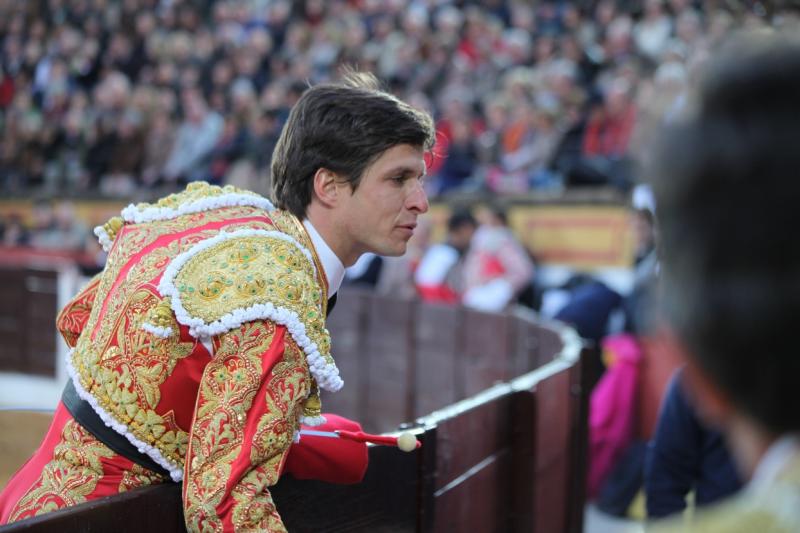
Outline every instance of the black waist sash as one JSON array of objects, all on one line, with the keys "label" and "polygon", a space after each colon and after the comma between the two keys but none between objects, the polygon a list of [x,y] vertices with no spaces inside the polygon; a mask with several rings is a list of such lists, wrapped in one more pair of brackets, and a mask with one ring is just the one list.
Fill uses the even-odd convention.
[{"label": "black waist sash", "polygon": [[116,453],[154,472],[164,475],[167,479],[171,479],[169,472],[145,454],[141,452],[123,436],[107,425],[103,421],[88,402],[80,398],[75,389],[72,381],[70,378],[62,394],[62,402],[74,419],[91,434]]}]

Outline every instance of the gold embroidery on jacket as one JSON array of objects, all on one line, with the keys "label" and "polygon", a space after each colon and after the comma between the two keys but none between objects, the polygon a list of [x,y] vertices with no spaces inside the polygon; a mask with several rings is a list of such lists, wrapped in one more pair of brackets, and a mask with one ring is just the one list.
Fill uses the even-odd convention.
[{"label": "gold embroidery on jacket", "polygon": [[206,366],[201,383],[192,434],[185,481],[185,515],[187,526],[193,530],[221,530],[222,524],[215,510],[225,497],[225,488],[231,473],[231,465],[241,452],[247,415],[262,380],[262,356],[271,346],[276,326],[270,322],[259,321],[245,324],[220,336],[221,342],[213,360]]},{"label": "gold embroidery on jacket", "polygon": [[[101,318],[102,304],[126,264],[130,262],[135,253],[152,244],[160,237],[198,225],[246,216],[264,216],[263,211],[249,207],[236,207],[187,215],[171,220],[125,227],[125,234],[119,239],[98,287],[96,301],[86,328],[88,332],[97,330],[93,340],[89,334],[80,336],[73,358],[81,383],[114,418],[127,425],[133,436],[158,448],[164,456],[177,465],[182,466],[188,439],[188,428],[179,428],[173,418],[163,416],[157,412],[162,386],[180,359],[191,354],[195,346],[194,342],[181,342],[178,335],[163,339],[140,328],[147,314],[160,300],[154,287],[151,283],[175,256],[199,241],[217,234],[217,229],[199,230],[155,248],[132,264],[121,283],[108,298],[106,310]],[[273,229],[265,220],[229,224],[226,229],[245,227]]]},{"label": "gold embroidery on jacket", "polygon": [[[275,365],[266,392],[266,412],[259,420],[253,443],[250,460],[253,465],[258,465],[270,460],[292,443],[303,402],[308,395],[310,376],[303,353],[295,343],[287,337],[283,360]],[[280,471],[276,471],[272,484],[277,480]]]},{"label": "gold embroidery on jacket", "polygon": [[57,329],[62,335],[68,346],[73,347],[75,346],[81,333],[88,322],[94,303],[100,281],[100,274],[93,277],[90,281],[61,311],[56,320]]},{"label": "gold embroidery on jacket", "polygon": [[[269,215],[276,228],[292,237],[309,251],[315,247],[305,231],[301,231],[297,224],[292,219],[293,215],[288,212],[280,210],[273,210]],[[306,324],[308,330],[311,325],[311,329],[316,337],[309,336],[317,343],[320,354],[324,357],[327,363],[334,364],[333,358],[330,354],[331,345],[329,332],[325,327],[325,317],[320,315],[312,324]]]},{"label": "gold embroidery on jacket", "polygon": [[267,488],[273,484],[272,476],[267,472],[269,466],[264,467],[256,467],[245,475],[242,480],[232,491],[232,496],[234,500],[233,515],[233,523],[236,531],[265,531],[273,533],[286,532],[285,528]]},{"label": "gold embroidery on jacket", "polygon": [[[228,221],[235,221],[225,226],[226,232],[242,228],[275,229],[265,221],[251,221],[235,222],[239,218],[265,216],[262,210],[247,206],[220,209],[186,215],[173,219],[142,224],[125,225],[123,237],[118,241],[115,249],[108,259],[98,291],[97,304],[93,310],[87,329],[90,333],[95,331],[99,319],[103,301],[108,298],[107,309],[100,330],[93,334],[97,344],[104,345],[113,327],[113,317],[126,302],[130,291],[156,278],[174,257],[200,241],[218,234],[219,229],[198,229],[203,225]],[[135,258],[136,254],[153,245],[161,238],[187,231],[193,228],[197,229],[177,239],[170,240],[165,244],[154,248],[142,257]],[[125,276],[125,282],[120,284],[112,294],[108,294],[124,269],[129,263],[131,267]],[[107,323],[108,327],[102,328]]]},{"label": "gold embroidery on jacket", "polygon": [[180,294],[181,303],[189,316],[202,319],[206,323],[211,323],[238,310],[244,310],[256,304],[271,303],[277,307],[283,307],[295,312],[301,322],[305,324],[307,336],[316,343],[321,354],[328,354],[330,347],[330,339],[319,304],[320,288],[315,277],[313,264],[296,245],[274,236],[254,235],[227,239],[196,254],[180,270],[173,281]]},{"label": "gold embroidery on jacket", "polygon": [[250,462],[254,467],[231,492],[235,502],[233,508],[233,523],[239,528],[250,530],[285,531],[267,487],[274,485],[277,481],[295,432],[298,428],[298,421],[303,402],[308,392],[310,377],[303,353],[287,335],[282,360],[274,366],[265,391],[266,411],[259,419],[252,443]]},{"label": "gold embroidery on jacket", "polygon": [[118,488],[120,493],[158,483],[165,482],[165,477],[144,467],[134,463],[131,469],[123,472],[122,480]]},{"label": "gold embroidery on jacket", "polygon": [[126,425],[136,437],[155,446],[168,458],[177,464],[182,464],[189,433],[178,427],[172,416],[165,417],[157,413],[156,409],[161,399],[161,386],[171,373],[179,360],[191,354],[195,346],[195,341],[183,342],[176,336],[162,338],[141,329],[141,323],[149,310],[158,304],[159,298],[152,289],[140,289],[132,294],[116,325],[116,334],[112,344],[104,351],[102,359],[98,359],[90,354],[79,361],[90,361],[90,365],[82,368],[81,377],[85,376],[87,370],[92,379],[82,383],[104,409]]},{"label": "gold embroidery on jacket", "polygon": [[116,454],[99,441],[73,420],[69,420],[64,426],[59,444],[55,447],[53,459],[44,466],[40,478],[18,502],[10,515],[11,522],[81,503],[94,491],[103,473],[101,458],[111,458]]}]

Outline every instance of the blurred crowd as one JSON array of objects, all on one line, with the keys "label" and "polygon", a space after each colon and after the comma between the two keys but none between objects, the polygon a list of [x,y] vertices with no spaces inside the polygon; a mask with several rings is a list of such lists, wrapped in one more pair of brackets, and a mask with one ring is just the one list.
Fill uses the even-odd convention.
[{"label": "blurred crowd", "polygon": [[86,275],[92,275],[100,271],[105,264],[107,254],[103,250],[91,229],[77,213],[76,205],[68,199],[51,200],[40,197],[34,201],[28,214],[13,210],[0,215],[0,252],[13,263],[14,252],[25,252],[29,251],[71,258],[78,268]]},{"label": "blurred crowd", "polygon": [[637,178],[637,157],[653,126],[670,118],[681,106],[694,67],[721,38],[736,28],[794,23],[789,13],[767,13],[759,3],[688,0],[513,1],[381,0],[8,0],[0,4],[0,190],[21,195],[36,190],[128,197],[156,188],[174,188],[194,179],[230,183],[266,193],[271,152],[290,108],[307,85],[330,79],[344,63],[376,73],[395,94],[434,114],[439,138],[430,166],[430,193],[436,196],[459,190],[512,194],[582,184],[610,184],[626,190]]}]

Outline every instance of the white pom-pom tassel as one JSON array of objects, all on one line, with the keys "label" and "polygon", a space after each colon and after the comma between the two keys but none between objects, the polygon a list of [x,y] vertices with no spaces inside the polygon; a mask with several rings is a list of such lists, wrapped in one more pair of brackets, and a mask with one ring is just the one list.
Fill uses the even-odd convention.
[{"label": "white pom-pom tassel", "polygon": [[409,432],[405,432],[398,437],[397,441],[397,445],[399,449],[405,452],[409,452],[414,451],[417,447],[417,441],[415,437]]},{"label": "white pom-pom tassel", "polygon": [[326,423],[326,418],[321,415],[311,417],[303,416],[300,417],[300,422],[305,425],[313,427],[321,425]]},{"label": "white pom-pom tassel", "polygon": [[141,324],[141,329],[150,333],[158,337],[165,338],[169,338],[173,332],[171,327],[161,327],[153,325],[146,322]]},{"label": "white pom-pom tassel", "polygon": [[94,227],[94,233],[97,237],[98,241],[102,248],[106,252],[110,252],[113,245],[113,243],[105,229],[101,226]]}]

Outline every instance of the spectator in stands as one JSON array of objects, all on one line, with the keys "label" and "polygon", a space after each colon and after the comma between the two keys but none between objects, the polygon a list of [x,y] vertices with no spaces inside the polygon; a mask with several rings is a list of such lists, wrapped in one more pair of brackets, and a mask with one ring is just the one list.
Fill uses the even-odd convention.
[{"label": "spectator in stands", "polygon": [[209,154],[209,168],[207,180],[214,184],[222,184],[225,178],[236,161],[242,158],[245,148],[248,143],[248,131],[244,126],[241,119],[236,116],[227,116],[224,121],[223,129],[216,143]]},{"label": "spectator in stands", "polygon": [[446,155],[438,174],[438,196],[453,189],[460,188],[464,182],[472,177],[476,169],[477,152],[470,119],[461,117],[454,120],[450,123],[450,136]]},{"label": "spectator in stands", "polygon": [[160,181],[163,176],[163,170],[170,155],[171,150],[175,142],[175,131],[168,108],[156,108],[150,116],[150,121],[145,142],[143,168],[141,179],[144,185],[151,186]]},{"label": "spectator in stands", "polygon": [[477,138],[477,155],[479,164],[484,168],[486,168],[498,160],[501,153],[503,133],[508,123],[510,116],[509,103],[502,94],[493,93],[484,100],[483,104],[484,112],[486,119],[485,131]]},{"label": "spectator in stands", "polygon": [[[513,111],[512,116],[503,133],[499,160],[487,177],[489,188],[495,192],[504,193],[522,193],[527,189],[530,166],[535,163],[532,146],[536,138],[535,124],[536,118],[535,106],[526,96],[512,103]],[[523,85],[525,81],[520,79],[512,83],[518,88],[512,89],[523,94],[528,92],[531,88]]]},{"label": "spectator in stands", "polygon": [[0,226],[0,234],[2,237],[2,246],[13,247],[25,246],[29,244],[30,236],[28,229],[24,225],[20,216],[16,213],[12,213],[5,218]]},{"label": "spectator in stands", "polygon": [[51,186],[57,190],[64,187],[80,190],[86,189],[86,180],[85,157],[89,143],[86,134],[84,112],[79,109],[70,109],[64,118],[62,125],[58,128],[54,138],[48,150],[53,157],[48,163],[46,172],[51,178]]},{"label": "spectator in stands", "polygon": [[40,201],[34,209],[34,225],[31,236],[31,247],[70,251],[80,251],[84,249],[86,239],[89,234],[88,228],[76,215],[74,205],[69,201],[60,201],[54,204],[48,201]]},{"label": "spectator in stands", "polygon": [[554,150],[548,165],[548,170],[558,177],[559,181],[563,184],[570,178],[580,163],[584,133],[586,125],[587,96],[581,89],[577,89],[565,96],[561,124],[562,134]]},{"label": "spectator in stands", "polygon": [[737,498],[706,512],[697,512],[690,524],[678,522],[653,531],[794,532],[800,522],[800,420],[797,415],[797,387],[800,368],[794,335],[800,304],[797,279],[800,268],[800,247],[794,229],[798,224],[796,169],[800,166],[800,154],[794,147],[800,129],[795,118],[800,112],[800,43],[762,33],[729,46],[724,57],[707,72],[693,115],[672,130],[656,160],[654,179],[662,249],[663,305],[666,323],[660,339],[665,353],[686,361],[683,380],[701,417],[722,431],[747,485]]},{"label": "spectator in stands", "polygon": [[425,253],[415,273],[415,282],[417,290],[421,298],[426,301],[453,303],[459,302],[464,291],[463,269],[465,256],[469,248],[471,240],[477,227],[477,222],[469,211],[455,210],[450,216],[447,223],[447,235],[444,242],[431,246]]},{"label": "spectator in stands", "polygon": [[535,134],[528,148],[529,152],[529,159],[527,173],[529,186],[533,189],[550,189],[561,184],[559,179],[550,170],[548,166],[562,137],[563,132],[558,128],[559,114],[560,110],[554,107],[542,106],[536,110],[534,122]]},{"label": "spectator in stands", "polygon": [[132,195],[139,181],[144,160],[145,148],[145,131],[143,127],[143,118],[139,112],[131,108],[126,110],[119,120],[113,133],[107,174],[101,177],[101,185],[100,189],[105,195],[125,197]]},{"label": "spectator in stands", "polygon": [[626,163],[627,150],[632,136],[636,118],[636,108],[633,101],[632,88],[626,79],[620,77],[614,80],[604,95],[602,106],[595,106],[587,123],[584,135],[582,152],[584,167],[586,169],[585,178],[587,182],[612,183],[626,189],[631,183],[631,177],[627,174]]},{"label": "spectator in stands", "polygon": [[634,32],[634,38],[637,48],[649,59],[657,62],[665,48],[672,33],[672,23],[668,15],[664,12],[663,5],[663,0],[646,0],[644,3],[644,15],[640,21],[635,25]]},{"label": "spectator in stands", "polygon": [[184,118],[177,130],[175,142],[165,165],[164,172],[165,179],[172,182],[182,180],[187,182],[208,179],[210,172],[208,166],[209,162],[208,158],[222,134],[224,126],[224,121],[218,113],[209,109],[205,100],[198,90],[192,89],[186,89],[182,96],[182,102]]},{"label": "spectator in stands", "polygon": [[514,302],[516,297],[533,282],[534,266],[528,251],[517,238],[508,225],[506,211],[497,205],[480,210],[479,217],[480,225],[471,239],[470,247],[464,260],[464,292],[462,300],[465,305],[477,309],[487,311],[501,311]]}]

